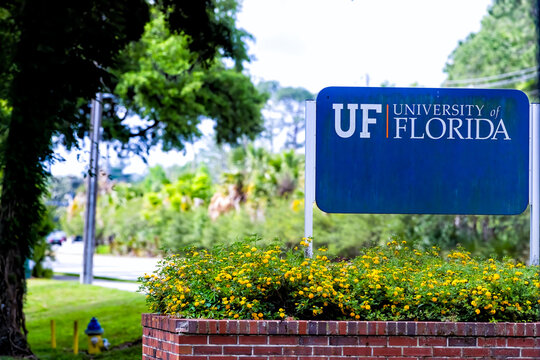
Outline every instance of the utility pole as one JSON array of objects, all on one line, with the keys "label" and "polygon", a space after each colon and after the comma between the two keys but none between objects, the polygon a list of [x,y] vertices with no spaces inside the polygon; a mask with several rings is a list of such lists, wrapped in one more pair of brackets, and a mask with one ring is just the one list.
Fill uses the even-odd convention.
[{"label": "utility pole", "polygon": [[93,259],[95,243],[95,221],[99,168],[98,162],[99,158],[99,145],[101,124],[102,112],[102,94],[97,92],[96,99],[92,99],[91,112],[90,141],[91,142],[90,151],[90,162],[88,176],[87,196],[84,231],[83,239],[84,243],[83,262],[83,270],[80,277],[80,284],[92,284],[93,278]]}]

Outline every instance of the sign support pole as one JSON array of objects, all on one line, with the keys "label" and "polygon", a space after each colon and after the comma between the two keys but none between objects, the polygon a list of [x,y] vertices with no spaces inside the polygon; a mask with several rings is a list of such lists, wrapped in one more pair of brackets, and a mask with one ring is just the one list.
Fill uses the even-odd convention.
[{"label": "sign support pole", "polygon": [[[315,141],[316,137],[316,101],[307,99],[306,104],[305,119],[306,123],[305,150],[305,197],[304,201],[305,219],[305,225],[304,238],[312,238],[313,234],[313,205],[315,201],[315,155],[316,145]],[[309,241],[308,245],[305,249],[304,254],[306,258],[313,258],[313,241]]]},{"label": "sign support pole", "polygon": [[530,198],[530,258],[529,265],[540,265],[540,181],[540,104],[531,104],[530,107],[531,135],[531,166],[530,187],[531,191]]},{"label": "sign support pole", "polygon": [[90,141],[91,145],[90,160],[90,167],[88,177],[87,199],[85,215],[83,261],[83,270],[80,276],[80,284],[92,284],[93,278],[93,260],[95,240],[95,218],[98,186],[99,156],[99,143],[102,113],[102,94],[98,93],[95,99],[92,100],[91,116],[91,128]]}]

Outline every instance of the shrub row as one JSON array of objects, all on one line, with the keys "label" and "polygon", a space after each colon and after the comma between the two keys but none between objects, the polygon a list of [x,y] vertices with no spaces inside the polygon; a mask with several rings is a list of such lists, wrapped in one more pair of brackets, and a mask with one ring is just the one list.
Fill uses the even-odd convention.
[{"label": "shrub row", "polygon": [[357,257],[351,260],[331,260],[325,254],[325,249],[319,249],[312,259],[303,257],[303,248],[312,240],[304,238],[295,249],[284,251],[278,244],[259,248],[256,236],[227,246],[218,246],[212,251],[190,249],[181,254],[170,256],[161,261],[155,273],[141,278],[141,291],[147,294],[147,302],[151,311],[187,318],[234,319],[397,320],[434,321],[502,321],[523,322],[540,320],[540,272],[538,267],[528,267],[508,259],[503,261],[471,258],[469,253],[458,249],[443,257],[436,247],[422,251],[400,240],[391,240],[386,246],[363,249]]}]

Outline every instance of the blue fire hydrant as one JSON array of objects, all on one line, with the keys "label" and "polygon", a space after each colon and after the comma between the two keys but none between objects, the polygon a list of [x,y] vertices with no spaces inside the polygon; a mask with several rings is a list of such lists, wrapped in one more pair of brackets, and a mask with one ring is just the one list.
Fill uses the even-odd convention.
[{"label": "blue fire hydrant", "polygon": [[101,353],[102,349],[108,349],[108,343],[107,339],[103,339],[101,335],[104,333],[104,329],[103,329],[98,321],[95,317],[92,317],[85,331],[89,338],[88,347],[88,354],[97,354]]}]

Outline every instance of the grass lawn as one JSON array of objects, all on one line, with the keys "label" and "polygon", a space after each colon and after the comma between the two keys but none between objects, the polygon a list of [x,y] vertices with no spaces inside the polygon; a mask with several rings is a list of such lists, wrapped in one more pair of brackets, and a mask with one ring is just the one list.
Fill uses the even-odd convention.
[{"label": "grass lawn", "polygon": [[[41,359],[86,359],[91,358],[86,354],[88,339],[84,332],[92,316],[96,317],[105,331],[103,337],[108,339],[113,350],[105,352],[101,355],[92,357],[96,359],[140,359],[142,353],[140,341],[136,341],[142,337],[141,313],[147,312],[144,295],[130,292],[95,286],[82,285],[74,281],[63,281],[32,279],[28,281],[28,289],[27,302],[25,306],[29,341],[33,352]],[[79,324],[79,356],[73,355],[73,323],[77,319]],[[50,349],[50,319],[56,320],[56,336],[57,346],[56,350]],[[128,346],[128,342],[137,342],[132,346]],[[121,348],[113,349],[123,344]]]}]

